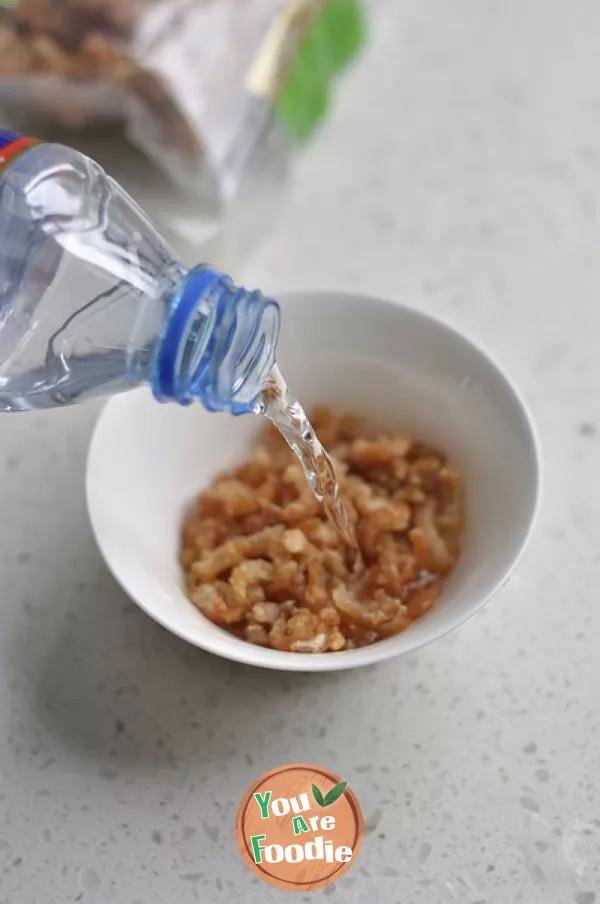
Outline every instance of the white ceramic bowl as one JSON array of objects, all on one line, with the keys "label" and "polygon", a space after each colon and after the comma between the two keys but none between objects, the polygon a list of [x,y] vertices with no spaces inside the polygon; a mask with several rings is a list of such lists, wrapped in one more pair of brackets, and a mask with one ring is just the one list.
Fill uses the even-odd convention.
[{"label": "white ceramic bowl", "polygon": [[411,430],[416,437],[439,446],[452,458],[464,476],[469,518],[461,560],[436,608],[401,635],[361,649],[341,653],[295,654],[266,649],[241,641],[209,622],[186,598],[177,558],[180,526],[187,507],[217,473],[245,457],[262,423],[252,416],[237,418],[206,413],[200,406],[185,409],[156,403],[146,389],[111,399],[100,418],[90,448],[87,476],[88,509],[98,545],[111,571],[127,593],[158,623],[195,645],[223,657],[263,667],[299,671],[326,671],[362,666],[413,650],[457,627],[482,606],[506,582],[529,536],[539,497],[539,454],[532,422],[514,386],[493,361],[470,341],[440,322],[402,305],[366,297],[314,292],[284,296],[279,362],[286,379],[306,408],[320,403],[338,406],[387,426]]}]

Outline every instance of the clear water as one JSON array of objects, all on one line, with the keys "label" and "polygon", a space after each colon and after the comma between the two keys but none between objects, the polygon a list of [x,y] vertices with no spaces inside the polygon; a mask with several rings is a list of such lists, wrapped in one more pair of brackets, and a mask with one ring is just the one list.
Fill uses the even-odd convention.
[{"label": "clear water", "polygon": [[158,398],[184,404],[197,400],[210,410],[249,413],[272,366],[279,327],[279,309],[273,300],[236,286],[227,276],[201,264],[187,271],[135,202],[95,163],[74,150],[58,145],[40,144],[25,152],[0,171],[0,413],[57,407],[94,397],[110,396],[148,382]]},{"label": "clear water", "polygon": [[162,280],[174,261],[172,252],[142,212],[96,164],[71,149],[53,145],[40,145],[26,152],[3,171],[0,180],[0,411],[14,411],[55,406],[131,388],[131,377],[144,372],[154,338],[163,322]]},{"label": "clear water", "polygon": [[340,536],[351,550],[358,551],[358,546],[353,526],[349,520],[342,501],[339,484],[333,462],[318,438],[304,410],[297,399],[290,393],[279,368],[275,365],[264,385],[257,408],[256,413],[267,417],[279,431],[301,464],[307,480],[315,496],[322,505],[330,521]]}]

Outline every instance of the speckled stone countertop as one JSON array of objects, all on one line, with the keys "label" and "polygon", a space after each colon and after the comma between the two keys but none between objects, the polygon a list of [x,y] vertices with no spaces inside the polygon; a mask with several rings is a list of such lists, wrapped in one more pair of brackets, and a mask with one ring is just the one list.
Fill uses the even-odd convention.
[{"label": "speckled stone countertop", "polygon": [[457,633],[409,657],[356,673],[302,676],[273,674],[230,664],[193,649],[161,630],[124,597],[108,575],[96,551],[86,519],[83,488],[85,454],[97,408],[0,418],[0,904],[165,904],[240,900],[251,904],[288,898],[253,879],[236,853],[232,824],[240,797],[254,776],[283,762],[308,761],[332,768],[350,781],[366,813],[369,833],[356,865],[338,885],[300,900],[330,898],[354,904],[593,904],[600,901],[600,652],[600,353],[600,6],[592,0],[459,0],[389,0],[374,4],[374,35],[369,51],[344,82],[334,115],[299,164],[282,221],[239,275],[266,287],[341,286],[403,299],[454,323],[484,343],[507,365],[533,407],[545,454],[545,499],[536,533],[512,583],[479,615]]}]

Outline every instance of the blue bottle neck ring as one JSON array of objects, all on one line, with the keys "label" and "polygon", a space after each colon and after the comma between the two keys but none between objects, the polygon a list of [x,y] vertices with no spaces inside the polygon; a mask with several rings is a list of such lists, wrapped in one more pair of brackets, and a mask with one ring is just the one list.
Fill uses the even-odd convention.
[{"label": "blue bottle neck ring", "polygon": [[253,412],[262,387],[275,362],[280,323],[280,309],[276,302],[257,291],[251,292],[236,287],[230,278],[205,266],[198,266],[187,273],[173,294],[164,329],[155,349],[151,371],[151,389],[158,401],[173,401],[181,405],[199,402],[209,411],[224,411],[235,415]]}]

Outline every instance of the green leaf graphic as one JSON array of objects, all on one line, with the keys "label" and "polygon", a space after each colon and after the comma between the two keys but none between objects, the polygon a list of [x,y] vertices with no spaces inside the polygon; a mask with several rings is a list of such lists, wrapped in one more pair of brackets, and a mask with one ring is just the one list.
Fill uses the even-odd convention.
[{"label": "green leaf graphic", "polygon": [[332,804],[339,799],[339,798],[343,793],[346,787],[347,782],[343,781],[331,788],[325,796],[323,806],[328,806]]},{"label": "green leaf graphic", "polygon": [[313,783],[312,788],[313,797],[319,806],[324,807],[325,803],[322,793],[318,787]]}]

